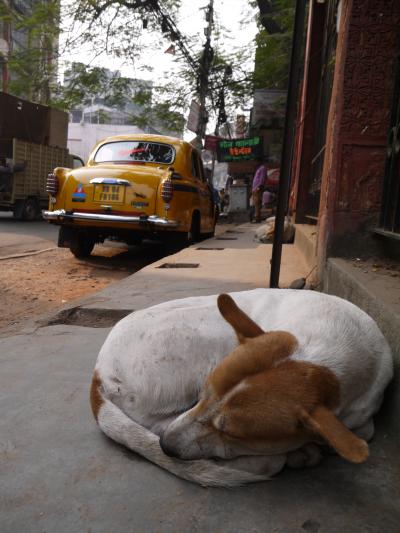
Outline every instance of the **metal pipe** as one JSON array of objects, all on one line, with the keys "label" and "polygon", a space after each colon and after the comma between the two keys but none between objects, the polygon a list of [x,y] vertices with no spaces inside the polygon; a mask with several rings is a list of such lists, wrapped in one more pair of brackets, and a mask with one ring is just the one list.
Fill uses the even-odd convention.
[{"label": "metal pipe", "polygon": [[303,33],[305,20],[306,0],[297,0],[296,5],[291,56],[286,108],[283,143],[281,156],[280,175],[277,207],[271,263],[270,282],[270,287],[275,288],[279,287],[279,278],[281,261],[284,224],[288,201],[291,173],[293,148],[295,133],[295,123],[297,112],[298,92],[300,73],[301,58],[303,50]]}]

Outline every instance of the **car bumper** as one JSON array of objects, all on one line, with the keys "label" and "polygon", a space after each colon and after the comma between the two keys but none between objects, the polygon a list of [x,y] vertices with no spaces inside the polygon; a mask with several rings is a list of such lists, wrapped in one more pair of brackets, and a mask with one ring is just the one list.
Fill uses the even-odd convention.
[{"label": "car bumper", "polygon": [[177,221],[161,218],[154,215],[148,216],[131,216],[95,213],[70,212],[60,209],[61,210],[50,211],[46,210],[42,211],[42,215],[45,220],[60,222],[67,221],[84,221],[108,223],[139,224],[160,227],[176,228],[179,224]]}]

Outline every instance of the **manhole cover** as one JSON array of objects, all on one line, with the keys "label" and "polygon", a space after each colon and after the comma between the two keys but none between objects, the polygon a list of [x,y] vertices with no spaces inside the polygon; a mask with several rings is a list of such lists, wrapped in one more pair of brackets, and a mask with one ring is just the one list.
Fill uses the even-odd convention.
[{"label": "manhole cover", "polygon": [[196,248],[196,250],[224,250],[224,248],[222,247],[200,247]]},{"label": "manhole cover", "polygon": [[44,322],[41,326],[60,325],[72,325],[84,327],[104,328],[108,328],[113,326],[123,318],[134,311],[133,310],[121,309],[107,309],[85,308],[76,307],[63,310]]},{"label": "manhole cover", "polygon": [[197,268],[199,267],[199,263],[165,263],[160,266],[156,268]]}]

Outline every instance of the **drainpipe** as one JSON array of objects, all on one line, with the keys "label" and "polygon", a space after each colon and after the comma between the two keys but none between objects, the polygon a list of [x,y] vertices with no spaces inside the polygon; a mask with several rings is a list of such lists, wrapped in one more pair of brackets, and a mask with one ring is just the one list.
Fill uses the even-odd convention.
[{"label": "drainpipe", "polygon": [[300,69],[303,50],[303,34],[305,19],[306,4],[307,0],[296,0],[296,6],[290,66],[289,77],[289,84],[287,94],[284,134],[281,157],[280,174],[277,207],[271,263],[270,282],[270,288],[279,288],[279,278],[281,262],[284,221],[287,210],[291,175],[292,159],[295,131],[295,122],[297,114],[297,107],[299,91]]}]

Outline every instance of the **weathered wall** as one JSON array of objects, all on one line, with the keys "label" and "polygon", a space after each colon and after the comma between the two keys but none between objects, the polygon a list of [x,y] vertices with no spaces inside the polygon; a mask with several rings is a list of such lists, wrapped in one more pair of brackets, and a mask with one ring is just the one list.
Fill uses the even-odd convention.
[{"label": "weathered wall", "polygon": [[387,137],[392,99],[395,62],[397,53],[400,17],[400,3],[396,0],[343,0],[339,28],[333,88],[328,123],[325,156],[320,200],[318,252],[321,272],[327,256],[355,253],[368,247],[370,236],[369,230],[377,224],[380,210]]},{"label": "weathered wall", "polygon": [[324,19],[326,11],[326,4],[311,2],[309,12],[303,81],[299,106],[292,171],[293,181],[291,189],[289,205],[291,213],[295,213],[295,222],[300,223],[305,222],[308,209],[308,199],[311,176],[314,140],[316,116],[318,105],[318,87],[321,76],[321,49],[323,42]]}]

